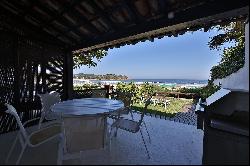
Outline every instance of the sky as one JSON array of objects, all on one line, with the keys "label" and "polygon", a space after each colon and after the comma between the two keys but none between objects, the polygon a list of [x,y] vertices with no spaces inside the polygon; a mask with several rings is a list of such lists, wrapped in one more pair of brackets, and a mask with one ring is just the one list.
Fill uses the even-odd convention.
[{"label": "sky", "polygon": [[128,45],[118,48],[108,49],[108,55],[101,59],[101,62],[97,62],[97,67],[91,67],[83,66],[74,70],[74,74],[80,73],[91,74],[110,74],[125,75],[129,77],[129,79],[187,79],[206,80],[210,78],[210,69],[220,61],[220,51],[214,50],[210,50],[208,46],[208,42],[212,36],[216,35],[218,32],[214,30],[207,32],[201,30],[192,33],[188,32],[177,37],[165,37],[161,39],[156,39],[152,42],[148,41],[144,42],[140,42],[134,45]]}]

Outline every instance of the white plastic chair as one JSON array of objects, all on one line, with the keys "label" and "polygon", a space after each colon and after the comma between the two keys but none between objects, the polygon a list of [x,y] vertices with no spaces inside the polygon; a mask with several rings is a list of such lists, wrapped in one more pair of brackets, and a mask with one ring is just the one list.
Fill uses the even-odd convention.
[{"label": "white plastic chair", "polygon": [[44,122],[44,119],[49,121],[54,120],[58,120],[52,123],[60,123],[60,116],[56,114],[51,111],[51,106],[52,106],[57,103],[61,102],[60,95],[58,92],[53,91],[53,92],[42,94],[38,94],[38,95],[40,98],[42,106],[41,114],[41,118],[40,118],[38,127],[40,130],[43,120]]},{"label": "white plastic chair", "polygon": [[165,97],[159,96],[156,94],[156,96],[153,96],[152,99],[154,106],[156,106],[158,104],[164,105],[164,109],[165,109],[168,107],[166,106],[170,104],[170,100],[166,99]]},{"label": "white plastic chair", "polygon": [[[130,113],[132,120],[134,120],[133,115],[136,111],[131,108],[132,103],[132,99],[133,95],[131,93],[125,92],[118,92],[116,98],[116,99],[120,100],[124,103],[124,107],[119,109],[114,112],[110,113],[109,118],[116,119],[122,118],[122,114],[123,115],[127,114],[126,115]],[[149,142],[151,143],[151,138],[148,131],[147,126],[144,120],[142,120],[143,125],[144,124],[147,134],[149,138]],[[149,96],[149,98],[146,98],[144,100],[145,103],[150,97],[150,100],[148,102],[151,102],[152,97],[147,95],[146,97],[148,97]],[[117,129],[116,132],[117,134]],[[147,103],[149,104],[151,103]]]},{"label": "white plastic chair", "polygon": [[[146,100],[145,104],[144,109],[142,113],[139,121],[132,120],[128,119],[121,118],[116,120],[111,126],[110,136],[112,133],[113,128],[116,128],[115,134],[114,132],[115,138],[117,135],[117,131],[118,129],[122,129],[133,133],[137,133],[139,131],[141,135],[146,151],[149,159],[150,157],[149,152],[143,136],[141,128],[143,123],[145,126],[145,122],[143,120],[144,116],[148,106],[149,105],[151,101],[151,97],[150,97]],[[149,138],[150,144],[151,142],[150,136],[147,129],[147,128],[146,129]]]},{"label": "white plastic chair", "polygon": [[27,133],[24,127],[25,125],[34,120],[38,120],[36,119],[38,118],[27,121],[23,124],[22,123],[17,113],[15,108],[11,105],[7,104],[6,105],[8,109],[5,112],[10,114],[14,116],[20,129],[15,140],[14,141],[13,145],[11,147],[6,159],[5,163],[7,164],[11,154],[16,144],[17,140],[19,140],[22,148],[18,158],[16,162],[18,165],[24,152],[27,146],[30,147],[36,147],[44,143],[49,141],[58,136],[61,132],[61,126],[59,125],[53,125],[34,131],[30,134]]},{"label": "white plastic chair", "polygon": [[104,149],[105,145],[109,143],[108,139],[108,134],[106,130],[106,117],[102,116],[79,116],[63,115],[62,120],[62,128],[61,141],[59,145],[58,152],[58,160],[56,164],[61,165],[64,160],[75,159],[80,159],[82,153],[86,151],[87,154],[88,150],[99,149],[101,150]]},{"label": "white plastic chair", "polygon": [[109,118],[116,119],[118,119],[121,115],[126,114],[126,115],[130,113],[132,120],[133,118],[133,110],[131,109],[132,101],[132,94],[127,92],[117,92],[117,96],[114,98],[117,100],[121,100],[123,102],[124,106],[124,107],[117,110],[109,114]]}]

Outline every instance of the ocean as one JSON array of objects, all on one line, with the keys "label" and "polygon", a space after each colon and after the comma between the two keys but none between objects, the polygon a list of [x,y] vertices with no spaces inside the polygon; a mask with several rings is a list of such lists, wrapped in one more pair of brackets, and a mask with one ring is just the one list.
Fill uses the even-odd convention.
[{"label": "ocean", "polygon": [[90,80],[88,81],[92,83],[109,84],[117,84],[119,82],[126,82],[124,83],[134,82],[136,84],[141,84],[145,82],[147,82],[151,84],[163,85],[168,86],[174,86],[197,87],[203,86],[207,85],[208,81],[206,80],[202,80],[184,79],[129,79],[127,80]]},{"label": "ocean", "polygon": [[184,79],[129,79],[127,80],[122,81],[125,82],[143,82],[158,83],[173,84],[206,84],[209,82],[206,80],[200,80]]}]

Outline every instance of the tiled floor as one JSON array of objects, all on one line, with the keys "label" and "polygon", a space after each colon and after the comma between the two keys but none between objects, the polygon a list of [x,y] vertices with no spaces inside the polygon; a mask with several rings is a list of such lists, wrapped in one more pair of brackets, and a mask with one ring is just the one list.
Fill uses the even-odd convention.
[{"label": "tiled floor", "polygon": [[[196,129],[196,126],[192,125],[188,125],[167,120],[146,116],[145,117],[145,121],[149,130],[152,142],[149,144],[148,138],[144,129],[143,131],[148,147],[151,158],[149,160],[147,157],[140,133],[133,134],[126,131],[118,130],[118,134],[116,138],[113,138],[110,153],[104,152],[106,153],[86,152],[82,153],[81,160],[69,160],[64,162],[63,164],[97,164],[95,165],[104,164],[168,164],[174,165],[178,164],[202,164],[202,151],[203,131]],[[30,148],[26,150],[21,161],[21,164],[56,164],[58,145],[58,140],[56,139],[36,148]],[[0,164],[4,164],[4,160],[6,156],[12,141],[13,141],[15,133],[7,133],[9,134],[0,135]],[[13,164],[13,161],[16,160],[17,155],[20,151],[20,145],[15,150],[9,164]]]}]

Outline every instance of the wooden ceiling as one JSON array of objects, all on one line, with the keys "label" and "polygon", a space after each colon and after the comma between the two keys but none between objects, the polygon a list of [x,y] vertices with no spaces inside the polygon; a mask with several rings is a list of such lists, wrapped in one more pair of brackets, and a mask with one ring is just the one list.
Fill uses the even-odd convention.
[{"label": "wooden ceiling", "polygon": [[[233,17],[244,17],[248,14],[249,4],[248,0],[235,0],[231,1],[225,0],[0,0],[0,13],[9,15],[16,19],[20,24],[24,24],[33,31],[41,35],[51,37],[49,38],[68,47],[73,50],[83,48],[97,49],[114,47],[116,45],[122,45],[132,43],[138,41],[166,35],[175,35],[178,33],[182,33],[190,28],[194,28],[206,27],[207,24],[212,24],[210,20],[201,24],[200,19],[207,18],[214,15],[231,11],[235,11],[216,20],[221,21],[228,16]],[[190,22],[190,21],[196,21],[197,25],[192,22],[193,27],[188,24],[180,26],[177,32],[173,26],[171,30],[159,31],[159,29]]]}]

